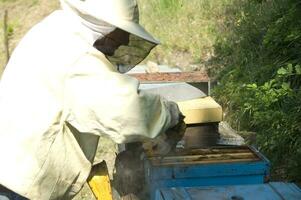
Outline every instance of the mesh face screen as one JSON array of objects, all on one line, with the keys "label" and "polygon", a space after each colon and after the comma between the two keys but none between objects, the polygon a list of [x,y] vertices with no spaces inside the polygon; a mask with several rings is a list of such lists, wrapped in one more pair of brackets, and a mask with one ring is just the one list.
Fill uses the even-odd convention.
[{"label": "mesh face screen", "polygon": [[113,64],[117,67],[119,72],[124,73],[128,71],[134,67],[146,58],[150,51],[158,44],[152,43],[132,34],[127,35],[126,41],[121,41],[119,37],[119,39],[114,39],[117,37],[110,37],[110,34],[100,40],[95,42],[94,47],[106,55],[107,59]]}]

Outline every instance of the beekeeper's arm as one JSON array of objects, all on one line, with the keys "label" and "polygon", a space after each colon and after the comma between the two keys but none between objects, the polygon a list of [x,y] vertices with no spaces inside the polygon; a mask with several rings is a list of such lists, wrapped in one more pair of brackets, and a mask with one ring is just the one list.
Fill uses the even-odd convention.
[{"label": "beekeeper's arm", "polygon": [[[178,123],[179,111],[176,104],[165,100],[159,96],[146,93],[138,90],[139,82],[135,79],[126,75],[120,74],[116,70],[112,70],[113,66],[101,56],[96,56],[91,54],[86,56],[78,61],[67,78],[65,86],[66,102],[67,122],[83,133],[94,134],[98,135],[105,134],[112,138],[115,142],[119,143],[136,141],[140,141],[149,138],[154,138],[168,129],[174,126]],[[100,63],[99,59],[103,60]]]}]

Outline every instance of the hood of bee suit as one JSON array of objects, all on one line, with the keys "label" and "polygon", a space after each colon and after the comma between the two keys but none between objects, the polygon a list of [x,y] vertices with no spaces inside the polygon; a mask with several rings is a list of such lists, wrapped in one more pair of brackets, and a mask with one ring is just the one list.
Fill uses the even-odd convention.
[{"label": "hood of bee suit", "polygon": [[109,55],[103,52],[110,61],[114,64],[121,73],[125,73],[142,61],[159,42],[139,24],[139,15],[138,6],[136,0],[60,0],[63,9],[73,12],[80,19],[81,23],[91,31],[93,36],[94,42],[101,39],[114,40],[114,38],[109,38],[108,34],[118,28],[128,33],[129,33],[129,39],[127,44],[122,44],[115,50],[113,54]]}]

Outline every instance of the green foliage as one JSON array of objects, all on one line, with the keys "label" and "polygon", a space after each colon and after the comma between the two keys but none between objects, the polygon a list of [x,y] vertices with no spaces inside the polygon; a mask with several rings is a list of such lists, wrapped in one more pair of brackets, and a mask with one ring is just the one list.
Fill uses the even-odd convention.
[{"label": "green foliage", "polygon": [[8,24],[7,29],[7,33],[8,37],[12,37],[14,32],[14,25],[10,24]]},{"label": "green foliage", "polygon": [[162,11],[163,10],[175,11],[181,8],[183,3],[183,0],[152,0],[154,1],[150,1],[150,2],[154,8],[157,8],[157,11],[160,10]]},{"label": "green foliage", "polygon": [[212,48],[213,42],[216,38],[224,25],[223,22],[225,14],[224,11],[226,6],[230,5],[233,0],[151,0],[138,0],[140,11],[141,20],[140,21],[146,28],[158,38],[159,38],[162,44],[160,45],[152,51],[151,58],[152,59],[159,63],[182,67],[186,65],[196,64],[208,59],[212,54]]},{"label": "green foliage", "polygon": [[9,2],[15,2],[17,0],[0,0],[0,3],[4,2],[2,3]]},{"label": "green foliage", "polygon": [[258,144],[263,151],[267,152],[276,164],[286,165],[288,170],[287,173],[293,177],[296,173],[300,178],[300,171],[296,170],[301,168],[300,158],[301,156],[301,125],[300,121],[301,117],[301,93],[300,89],[301,83],[301,75],[299,71],[300,65],[292,66],[290,63],[287,67],[283,67],[278,70],[276,76],[262,85],[252,84],[246,85],[241,92],[244,96],[243,98],[245,101],[241,109],[249,120],[249,125],[257,132],[258,136],[257,140]]},{"label": "green foliage", "polygon": [[228,33],[220,36],[215,44],[216,57],[210,61],[213,66],[225,66],[219,69],[218,79],[220,83],[214,91],[216,98],[226,109],[227,119],[238,129],[253,131],[257,132],[256,142],[260,149],[268,156],[275,168],[281,166],[290,179],[301,180],[301,100],[301,7],[299,0],[252,1],[251,1],[243,0],[237,2],[239,8],[228,15],[229,23]]}]

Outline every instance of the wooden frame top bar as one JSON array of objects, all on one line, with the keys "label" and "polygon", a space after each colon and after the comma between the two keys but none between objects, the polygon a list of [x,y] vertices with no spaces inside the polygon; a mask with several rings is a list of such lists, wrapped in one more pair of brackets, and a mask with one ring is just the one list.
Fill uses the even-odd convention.
[{"label": "wooden frame top bar", "polygon": [[208,74],[203,72],[194,71],[192,72],[168,72],[148,73],[137,73],[127,74],[137,79],[142,83],[153,83],[172,82],[185,82],[192,83],[209,82],[210,80]]}]

